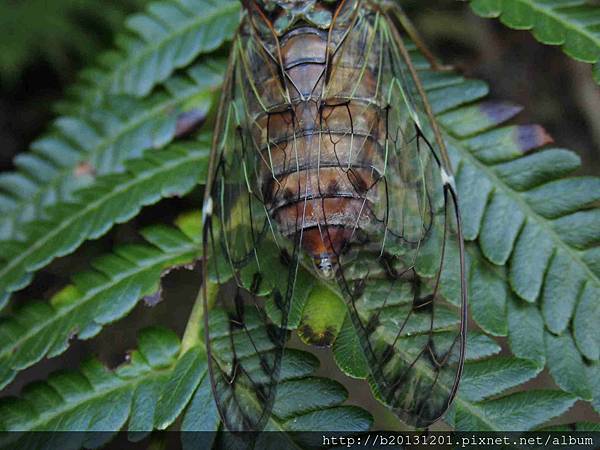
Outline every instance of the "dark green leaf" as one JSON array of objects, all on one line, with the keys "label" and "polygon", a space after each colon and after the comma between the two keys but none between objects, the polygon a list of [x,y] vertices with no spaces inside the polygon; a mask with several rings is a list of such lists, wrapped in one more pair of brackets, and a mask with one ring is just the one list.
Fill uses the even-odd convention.
[{"label": "dark green leaf", "polygon": [[[105,325],[122,317],[144,296],[157,292],[162,271],[173,265],[191,263],[199,254],[200,242],[192,240],[176,229],[162,225],[149,228],[140,232],[149,243],[145,245],[131,245],[118,248],[113,253],[92,262],[93,270],[74,275],[72,284],[63,289],[51,299],[49,303],[33,302],[27,304],[0,322],[0,363],[5,370],[0,374],[0,387],[11,381],[17,371],[27,368],[45,356],[56,356],[67,348],[69,340],[76,334],[81,339],[90,338]],[[152,342],[145,343],[153,334],[145,333],[140,337],[142,350],[147,352],[146,359],[156,366],[172,364],[170,359],[160,361],[162,352],[154,356]],[[176,354],[179,350],[178,340],[173,336],[171,349]],[[82,336],[82,330],[95,330]]]},{"label": "dark green leaf", "polygon": [[469,278],[469,294],[470,292],[469,304],[475,321],[488,333],[498,336],[505,336],[507,333],[507,305],[508,287],[503,279],[495,272],[495,268],[490,266],[487,262],[472,258],[471,271]]},{"label": "dark green leaf", "polygon": [[[152,383],[171,369],[167,366],[162,369],[152,367],[140,352],[134,351],[131,355],[129,362],[112,372],[93,359],[84,363],[79,372],[61,372],[51,375],[47,381],[35,383],[26,387],[19,399],[3,399],[0,403],[0,430],[37,431],[117,431],[124,425],[130,415],[135,391],[142,384]],[[60,433],[55,435],[26,433],[3,434],[0,445],[4,447],[8,442],[26,444],[30,448],[78,448],[92,443],[99,436],[82,433]],[[173,351],[173,336],[168,330],[152,329],[141,333],[140,337],[148,354],[147,342],[152,342],[152,353],[160,364],[169,360],[174,364]],[[46,440],[50,438],[58,440],[50,444]],[[64,439],[73,439],[67,447]],[[96,441],[97,446],[104,441]],[[145,405],[152,408],[151,402]],[[111,436],[104,435],[103,440]]]},{"label": "dark green leaf", "polygon": [[[504,24],[512,28],[531,30],[536,39],[545,44],[561,46],[566,54],[577,60],[596,64],[600,58],[600,32],[597,26],[598,6],[584,0],[563,1],[559,0],[471,0],[471,7],[478,14],[484,17],[499,17]],[[594,68],[594,78],[600,83],[600,68],[597,63]]]},{"label": "dark green leaf", "polygon": [[582,354],[590,360],[596,361],[600,359],[600,290],[595,288],[591,285],[587,285],[583,291],[576,310],[573,322],[573,331],[576,344]]},{"label": "dark green leaf", "polygon": [[107,94],[124,93],[142,96],[148,93],[158,83],[167,79],[175,70],[191,63],[198,54],[210,52],[216,49],[226,40],[231,38],[239,21],[239,3],[234,1],[196,0],[174,1],[174,0],[152,3],[145,13],[132,16],[128,21],[129,34],[121,35],[117,40],[119,49],[104,55],[98,67],[84,71],[74,91],[81,94],[77,100],[86,104],[93,104]]},{"label": "dark green leaf", "polygon": [[547,332],[545,336],[547,361],[549,370],[553,378],[562,389],[568,392],[572,393],[585,400],[591,400],[592,396],[583,359],[579,353],[570,334],[565,333],[559,337]]},{"label": "dark green leaf", "polygon": [[321,378],[310,377],[295,380],[291,380],[281,383],[277,390],[277,399],[274,406],[273,413],[279,418],[283,420],[288,420],[293,417],[315,411],[320,411],[341,404],[347,399],[348,393],[340,384],[332,380]]},{"label": "dark green leaf", "polygon": [[[559,176],[568,175],[574,171],[580,166],[581,162],[580,158],[575,154],[567,150],[557,149],[548,149],[520,158],[511,160],[500,165],[494,166],[494,170],[503,181],[512,188],[518,191],[526,191],[541,185],[545,182],[552,180]],[[532,191],[538,193],[538,197],[542,201],[541,193],[549,194],[548,190],[552,183],[541,187]],[[525,197],[531,200],[535,199],[536,195],[526,192]]]},{"label": "dark green leaf", "polygon": [[154,420],[155,427],[160,430],[166,429],[170,425],[177,419],[190,400],[196,388],[206,374],[207,370],[206,357],[203,350],[197,347],[193,347],[188,350],[177,362],[168,380],[162,387],[159,397]]},{"label": "dark green leaf", "polygon": [[368,364],[350,317],[346,314],[342,327],[333,347],[333,355],[338,366],[346,375],[354,378],[365,379],[369,374]]},{"label": "dark green leaf", "polygon": [[465,359],[468,361],[474,361],[494,355],[500,352],[501,348],[494,340],[482,333],[474,331],[470,331],[467,336],[467,343]]},{"label": "dark green leaf", "polygon": [[20,154],[14,161],[19,172],[0,174],[0,211],[4,213],[0,218],[0,241],[13,240],[23,238],[23,226],[44,218],[44,210],[58,203],[72,201],[74,191],[93,184],[96,177],[124,171],[122,166],[126,161],[141,157],[145,151],[165,146],[175,138],[178,120],[183,114],[190,113],[200,116],[206,114],[212,103],[212,93],[220,84],[225,65],[222,60],[209,59],[204,62],[193,66],[184,73],[169,80],[164,87],[143,100],[125,97],[111,97],[91,110],[73,117],[62,117],[57,120],[47,135],[34,142],[30,152]]},{"label": "dark green leaf", "polygon": [[122,223],[136,215],[143,206],[157,202],[161,198],[176,195],[182,195],[188,192],[205,176],[209,144],[206,135],[200,142],[176,146],[166,150],[150,154],[142,159],[131,161],[127,164],[128,172],[117,175],[108,175],[97,179],[93,185],[77,192],[72,201],[55,205],[46,211],[46,219],[30,224],[24,232],[24,239],[19,241],[0,243],[3,264],[0,270],[0,290],[9,292],[24,287],[30,280],[33,272],[49,263],[53,258],[71,253],[85,240],[98,238],[108,231],[115,223]]},{"label": "dark green leaf", "polygon": [[571,256],[561,249],[555,253],[547,272],[545,279],[545,284],[543,293],[542,312],[546,325],[550,331],[556,334],[561,334],[567,327],[571,318],[585,278],[586,274],[581,267],[571,264]]},{"label": "dark green leaf", "polygon": [[[210,378],[207,374],[198,387],[187,409],[181,425],[181,429],[182,433],[181,438],[184,449],[188,449],[211,448],[220,424],[220,419],[211,388]],[[206,432],[204,433],[195,433],[197,432]]]},{"label": "dark green leaf", "polygon": [[311,412],[295,418],[284,423],[283,426],[290,431],[336,431],[340,432],[347,431],[357,432],[369,430],[374,420],[371,415],[362,409],[354,406],[339,406],[324,410]]},{"label": "dark green leaf", "polygon": [[514,244],[525,219],[525,215],[520,211],[514,209],[510,198],[497,190],[488,205],[486,212],[484,216],[480,236],[480,243],[482,251],[489,260],[495,264],[500,265],[504,265],[508,260],[513,249]]},{"label": "dark green leaf", "polygon": [[509,342],[511,350],[517,357],[531,360],[537,363],[539,367],[543,367],[546,361],[546,357],[544,337],[544,325],[543,320],[538,308],[521,300],[511,296],[508,303],[508,314]]},{"label": "dark green leaf", "polygon": [[552,390],[530,390],[524,392],[520,392],[499,398],[478,403],[464,405],[459,402],[457,406],[456,417],[456,428],[465,431],[485,431],[489,430],[508,431],[524,431],[532,429],[560,415],[571,407],[576,402],[576,397],[564,392]]},{"label": "dark green leaf", "polygon": [[547,265],[552,255],[553,249],[552,242],[550,238],[538,224],[528,221],[522,230],[516,242],[513,254],[513,263],[510,268],[510,278],[511,286],[518,295],[525,300],[531,302],[535,302],[538,297],[542,286]]},{"label": "dark green leaf", "polygon": [[461,381],[460,393],[461,397],[472,402],[477,402],[498,394],[508,389],[519,385],[535,377],[541,370],[539,366],[533,362],[526,360],[514,358],[497,357],[474,362],[468,362],[465,366],[462,380]]}]

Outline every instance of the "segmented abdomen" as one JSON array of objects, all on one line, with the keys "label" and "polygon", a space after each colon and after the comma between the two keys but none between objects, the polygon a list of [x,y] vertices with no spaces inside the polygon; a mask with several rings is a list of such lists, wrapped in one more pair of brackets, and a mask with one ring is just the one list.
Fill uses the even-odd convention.
[{"label": "segmented abdomen", "polygon": [[[361,70],[350,54],[339,57],[334,68],[327,50],[327,32],[307,27],[294,30],[280,39],[282,64],[273,63],[272,67],[263,66],[251,68],[257,76],[256,90],[264,105],[249,104],[256,125],[253,130],[253,138],[260,148],[262,161],[259,171],[262,195],[267,209],[284,236],[296,236],[302,231],[302,246],[316,261],[327,257],[333,262],[346,243],[372,222],[371,205],[379,200],[375,189],[371,189],[380,178],[381,154],[379,150],[381,134],[385,133],[385,110],[371,99],[375,98],[374,76],[368,68],[358,77],[357,72]],[[336,77],[335,83],[331,79],[333,69]],[[359,83],[348,82],[359,79]]]}]

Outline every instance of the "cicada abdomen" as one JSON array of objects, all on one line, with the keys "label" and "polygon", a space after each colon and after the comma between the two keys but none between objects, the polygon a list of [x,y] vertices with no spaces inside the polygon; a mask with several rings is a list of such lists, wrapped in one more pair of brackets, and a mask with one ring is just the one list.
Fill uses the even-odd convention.
[{"label": "cicada abdomen", "polygon": [[[220,282],[232,275],[246,299],[236,296],[224,308],[225,331],[211,333],[208,321],[206,338],[215,395],[224,422],[231,431],[262,428],[274,402],[290,309],[297,296],[299,272],[311,272],[343,296],[368,365],[375,395],[408,423],[422,428],[438,419],[447,409],[457,389],[464,353],[466,300],[463,249],[455,186],[442,140],[416,72],[393,21],[394,5],[374,0],[306,1],[246,1],[243,20],[234,43],[216,130],[205,208],[205,252],[212,252],[213,268],[221,268]],[[233,356],[224,361],[215,355],[214,342],[227,336]],[[254,407],[241,403],[239,390],[252,393]],[[269,314],[265,313],[264,295],[271,295]],[[265,331],[256,337],[257,323],[262,323]],[[252,305],[252,321],[248,322],[248,305]]]}]

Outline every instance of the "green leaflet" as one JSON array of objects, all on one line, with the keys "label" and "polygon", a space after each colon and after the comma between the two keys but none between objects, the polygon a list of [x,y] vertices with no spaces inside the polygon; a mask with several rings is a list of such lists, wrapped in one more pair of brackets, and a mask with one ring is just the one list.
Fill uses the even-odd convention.
[{"label": "green leaflet", "polygon": [[225,65],[222,60],[208,59],[169,79],[163,86],[143,100],[124,96],[110,97],[91,111],[75,116],[64,116],[55,121],[50,133],[33,143],[31,151],[19,155],[14,159],[18,171],[0,174],[0,241],[23,238],[22,226],[43,218],[44,209],[61,202],[72,200],[74,190],[93,184],[95,177],[122,171],[125,161],[141,157],[146,150],[164,147],[174,139],[178,120],[181,115],[191,111],[198,115],[205,115],[211,106],[214,92],[220,85]]},{"label": "green leaflet", "polygon": [[[95,435],[82,433],[47,435],[34,435],[28,431],[117,431],[126,425],[131,439],[138,440],[154,429],[161,429],[171,424],[189,403],[183,420],[182,431],[217,431],[219,423],[214,406],[206,369],[206,360],[203,350],[196,347],[180,356],[180,341],[172,331],[160,328],[152,328],[140,332],[139,348],[130,354],[127,362],[111,372],[94,359],[84,363],[79,371],[58,373],[50,376],[46,382],[38,382],[26,387],[20,398],[8,398],[0,400],[0,430],[16,432],[3,435],[0,444],[2,448],[17,445],[21,448],[38,448],[50,438],[52,448],[73,448],[104,445],[111,437],[111,433]],[[353,429],[366,431],[372,423],[370,415],[358,407],[342,406],[347,397],[347,392],[338,382],[312,376],[319,364],[312,355],[296,350],[289,350],[283,360],[281,389],[284,394],[277,399],[270,425],[281,431],[295,431],[302,428],[302,423],[310,423],[318,410],[322,429],[337,430],[339,425],[354,415],[355,419],[344,423]]]},{"label": "green leaflet", "polygon": [[0,253],[2,257],[2,265],[0,269],[0,292],[11,292],[28,284],[32,276],[32,272],[42,267],[56,257],[65,255],[73,251],[85,240],[98,238],[105,233],[116,223],[122,223],[135,216],[143,206],[154,203],[162,198],[174,195],[182,195],[190,191],[197,183],[205,177],[209,145],[206,135],[197,142],[192,142],[149,154],[144,158],[127,162],[127,173],[108,175],[96,179],[93,185],[78,191],[70,202],[56,204],[45,211],[45,219],[33,223],[26,227],[24,233],[25,239],[0,243]]},{"label": "green leaflet", "polygon": [[469,331],[467,337],[467,345],[465,359],[467,361],[476,361],[496,354],[501,351],[501,347],[493,339],[482,333],[475,331]]},{"label": "green leaflet", "polygon": [[133,15],[127,21],[128,32],[121,35],[116,40],[118,49],[103,54],[99,59],[97,67],[85,70],[81,74],[79,82],[72,91],[74,97],[67,109],[77,108],[81,105],[88,107],[96,103],[108,94],[128,94],[140,97],[148,94],[155,85],[167,79],[175,69],[184,67],[191,63],[198,54],[212,52],[233,36],[239,21],[240,2],[230,0],[171,0],[151,3],[144,13]]},{"label": "green leaflet", "polygon": [[467,431],[520,431],[531,430],[568,410],[576,402],[576,397],[564,392],[556,390],[529,390],[477,403],[470,403],[462,400],[460,396],[457,400],[455,422],[457,429]]},{"label": "green leaflet", "polygon": [[487,333],[496,336],[506,336],[508,331],[507,314],[507,300],[510,294],[510,287],[506,284],[506,279],[502,277],[498,268],[487,262],[477,250],[472,246],[468,246],[469,251],[470,269],[468,273],[469,287],[469,306],[474,319],[481,328]]},{"label": "green leaflet", "polygon": [[595,288],[591,284],[587,284],[580,297],[573,321],[574,327],[574,335],[575,341],[581,353],[590,360],[597,361],[600,359],[600,327],[597,326],[600,321],[600,290]]},{"label": "green leaflet", "polygon": [[515,29],[524,29],[531,30],[535,38],[542,43],[552,45],[560,45],[566,54],[577,60],[594,64],[594,78],[600,85],[600,31],[597,25],[600,20],[600,8],[583,0],[578,0],[566,2],[559,0],[471,0],[471,7],[474,12],[484,17],[499,17],[503,24]]},{"label": "green leaflet", "polygon": [[[130,245],[117,248],[112,253],[91,262],[92,269],[73,276],[71,285],[64,288],[47,303],[31,302],[20,308],[0,322],[0,368],[0,388],[10,382],[19,371],[31,366],[44,357],[53,357],[65,351],[71,338],[75,335],[80,339],[88,339],[100,332],[103,326],[119,319],[128,313],[142,297],[152,294],[158,290],[162,271],[175,265],[188,264],[198,257],[200,252],[200,229],[189,236],[174,228],[158,225],[141,231],[147,245]],[[154,356],[150,353],[146,356],[152,360]],[[145,347],[150,351],[152,342]],[[143,339],[148,340],[148,336],[144,335]]]},{"label": "green leaflet", "polygon": [[468,401],[477,402],[510,388],[521,384],[535,377],[541,370],[536,364],[530,361],[511,357],[496,357],[474,362],[470,362],[466,364],[461,383],[460,394],[461,398]]},{"label": "green leaflet", "polygon": [[556,382],[564,391],[572,393],[576,395],[580,398],[588,401],[592,400],[592,396],[590,382],[587,376],[585,363],[582,357],[579,353],[572,338],[568,332],[560,336],[555,336],[548,332],[545,334],[546,351],[548,368],[553,378]]},{"label": "green leaflet", "polygon": [[[348,393],[345,388],[333,380],[321,378],[312,378],[313,383],[321,388],[314,391],[306,391],[306,380],[301,380],[284,382],[278,389],[278,399],[274,408],[274,415],[288,421],[300,413],[308,413],[314,411],[320,411],[330,407],[339,405],[347,399]],[[287,401],[295,398],[296,402]]]},{"label": "green leaflet", "polygon": [[[205,376],[196,391],[185,413],[181,426],[181,431],[207,431],[218,430],[220,419],[216,405],[213,396],[210,383],[210,378]],[[186,449],[210,448],[216,436],[212,434],[207,435],[195,433],[182,433],[182,446]]]},{"label": "green leaflet", "polygon": [[542,316],[538,308],[531,304],[522,301],[513,294],[510,298],[508,304],[508,313],[509,343],[511,350],[517,357],[531,360],[537,363],[539,367],[543,367],[546,362],[546,354],[544,338],[544,325]]},{"label": "green leaflet", "polygon": [[156,409],[154,419],[156,427],[161,430],[165,429],[177,419],[190,400],[198,384],[207,373],[206,355],[204,353],[204,349],[197,347],[192,347],[178,360],[169,379],[161,388],[158,398],[158,404],[160,407]]},{"label": "green leaflet", "polygon": [[342,372],[353,378],[366,379],[369,374],[368,362],[360,345],[359,339],[351,320],[350,316],[346,314],[341,325],[341,328],[333,347],[333,355],[336,363]]}]

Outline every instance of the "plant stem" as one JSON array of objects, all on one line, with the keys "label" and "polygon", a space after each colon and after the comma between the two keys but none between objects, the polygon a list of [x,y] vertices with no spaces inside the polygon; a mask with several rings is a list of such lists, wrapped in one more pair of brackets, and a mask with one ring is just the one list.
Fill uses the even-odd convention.
[{"label": "plant stem", "polygon": [[[181,350],[181,355],[185,354],[189,349],[199,344],[203,341],[200,332],[203,325],[204,313],[204,308],[203,287],[201,287],[196,298],[186,326],[182,341]],[[215,302],[219,288],[218,284],[207,281],[206,289],[207,291],[207,301],[208,309],[211,309]]]}]

